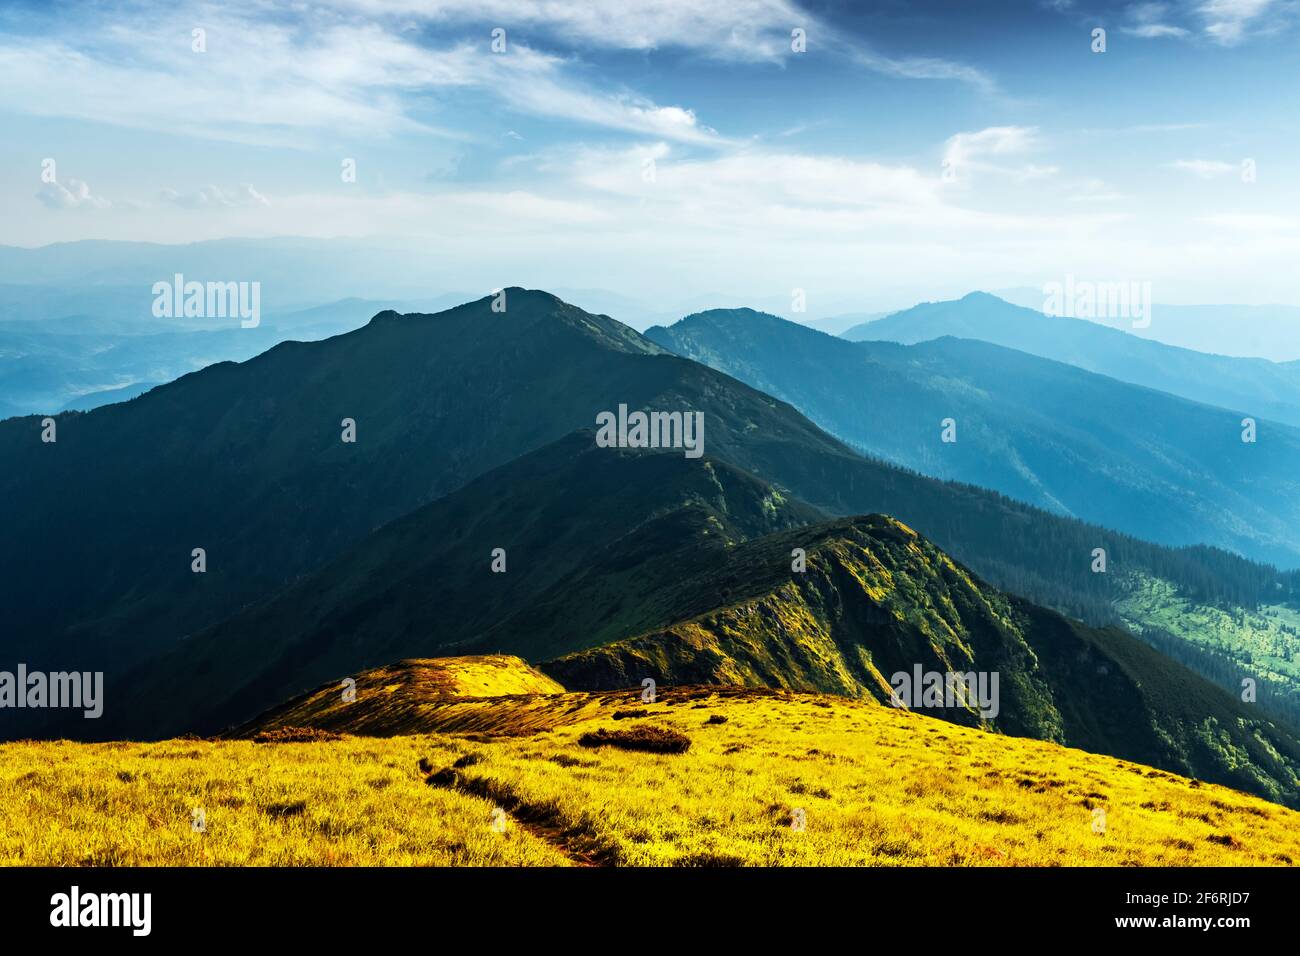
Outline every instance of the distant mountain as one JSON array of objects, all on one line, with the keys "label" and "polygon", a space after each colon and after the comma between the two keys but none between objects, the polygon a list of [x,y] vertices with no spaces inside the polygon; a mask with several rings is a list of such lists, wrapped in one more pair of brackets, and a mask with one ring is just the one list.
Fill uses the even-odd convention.
[{"label": "distant mountain", "polygon": [[[463,296],[452,295],[412,300],[371,300],[351,298],[295,311],[263,315],[258,327],[240,328],[238,321],[195,319],[157,320],[148,315],[149,298],[140,299],[132,309],[124,309],[104,290],[90,290],[84,306],[95,310],[93,314],[81,315],[45,312],[58,307],[57,300],[37,302],[23,320],[0,321],[0,417],[18,414],[47,414],[60,410],[87,410],[112,401],[121,401],[161,383],[221,361],[244,361],[286,340],[312,341],[359,328],[378,312],[397,309],[407,312],[437,311],[463,301]],[[4,310],[9,289],[0,289],[0,314]]]},{"label": "distant mountain", "polygon": [[[429,289],[445,289],[445,280],[456,274],[443,263],[405,241],[278,237],[253,239],[233,238],[180,244],[103,240],[85,240],[28,248],[0,245],[0,285],[39,287],[85,300],[94,289],[121,290],[125,300],[140,303],[139,318],[147,318],[152,284],[181,272],[189,281],[260,282],[263,312],[286,312],[362,294],[377,298],[409,299],[427,295]],[[71,309],[93,315],[94,307]]]},{"label": "distant mountain", "polygon": [[[865,452],[931,475],[987,487],[1035,505],[1169,545],[1211,544],[1285,567],[1300,567],[1300,430],[1261,421],[1254,444],[1242,442],[1241,414],[1213,408],[985,342],[946,337],[909,346],[885,342],[850,343],[753,310],[712,311],[685,318],[671,327],[648,329],[646,336],[666,348],[721,370],[796,406],[820,426]],[[943,442],[941,421],[955,421],[955,442]]]},{"label": "distant mountain", "polygon": [[[1300,743],[1291,729],[1262,718],[1227,694],[1118,629],[1094,630],[988,587],[906,526],[888,517],[871,516],[778,534],[738,546],[705,573],[686,578],[678,588],[682,608],[714,605],[670,626],[543,664],[541,668],[572,690],[638,686],[646,676],[661,684],[723,683],[841,694],[890,702],[895,673],[998,673],[997,708],[957,699],[917,710],[963,724],[982,726],[1142,762],[1294,804],[1300,802]],[[807,571],[791,570],[793,548],[805,549]]]},{"label": "distant mountain", "polygon": [[842,335],[850,330],[891,314],[886,312],[877,313],[851,313],[812,320],[799,323],[811,328],[832,335]]},{"label": "distant mountain", "polygon": [[[39,322],[11,323],[0,327],[0,417],[17,414],[49,414],[61,410],[87,410],[109,401],[118,401],[217,362],[246,360],[293,336],[300,341],[334,335],[341,329],[332,325],[300,325],[286,332],[269,321],[258,328],[231,328],[220,331],[176,331],[148,334],[137,331],[127,334],[76,331],[60,319]],[[351,327],[364,323],[366,317],[357,315]],[[60,327],[50,332],[50,324]]]},{"label": "distant mountain", "polygon": [[61,411],[87,411],[104,405],[128,400],[146,392],[161,383],[151,382],[140,382],[129,385],[89,392],[80,396],[67,404]]},{"label": "distant mountain", "polygon": [[949,336],[984,341],[1073,365],[1080,368],[1257,418],[1300,425],[1300,363],[1280,364],[1257,358],[1237,358],[1207,354],[1167,345],[1085,320],[1050,316],[1014,305],[988,294],[976,292],[954,301],[927,303],[849,329],[842,336],[851,341],[877,340],[911,344]]},{"label": "distant mountain", "polygon": [[[1127,331],[1138,337],[1197,351],[1227,356],[1267,359],[1276,362],[1292,362],[1300,360],[1300,339],[1296,333],[1300,326],[1300,307],[1293,305],[1242,305],[1238,304],[1174,305],[1156,302],[1152,305],[1152,324],[1143,328],[1133,328],[1130,320],[1119,318],[1095,318],[1093,322]],[[1041,289],[1019,288],[993,291],[1000,299],[1038,311],[1042,310],[1046,297]]]}]

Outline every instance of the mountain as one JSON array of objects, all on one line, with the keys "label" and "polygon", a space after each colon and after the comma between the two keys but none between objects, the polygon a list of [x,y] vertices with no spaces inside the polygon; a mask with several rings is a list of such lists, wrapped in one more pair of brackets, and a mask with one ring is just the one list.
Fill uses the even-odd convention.
[{"label": "mountain", "polygon": [[[316,574],[303,578],[275,597],[191,637],[122,679],[122,691],[133,687],[138,705],[103,717],[93,731],[108,736],[217,731],[332,676],[402,658],[457,651],[519,610],[545,604],[549,590],[585,598],[568,602],[564,619],[556,621],[539,611],[524,615],[556,624],[557,634],[520,640],[508,632],[477,641],[491,650],[524,646],[532,660],[584,647],[608,638],[624,636],[661,618],[644,615],[638,601],[694,568],[706,568],[740,540],[821,520],[826,516],[799,502],[786,500],[762,482],[722,462],[688,460],[679,454],[596,448],[593,432],[583,430],[491,471],[458,490],[385,526]],[[491,571],[493,550],[505,549],[505,572]],[[593,579],[600,589],[594,595],[579,589]]]},{"label": "mountain", "polygon": [[842,336],[851,341],[886,341],[911,344],[949,336],[983,341],[1073,365],[1079,368],[1260,419],[1300,425],[1300,363],[1276,363],[1260,358],[1237,358],[1203,353],[1157,342],[1086,320],[1052,316],[1011,304],[985,293],[976,292],[954,301],[926,303],[847,330]]},{"label": "mountain", "polygon": [[110,404],[129,400],[151,389],[160,383],[139,382],[129,385],[99,390],[84,394],[68,403],[61,411],[88,411],[106,404]]},{"label": "mountain", "polygon": [[830,335],[841,335],[852,329],[869,322],[882,318],[892,313],[881,312],[877,313],[849,313],[799,323],[808,327]]},{"label": "mountain", "polygon": [[[1127,331],[1136,336],[1187,349],[1219,355],[1266,359],[1278,363],[1300,361],[1300,344],[1294,331],[1300,326],[1300,307],[1293,305],[1245,305],[1239,304],[1177,305],[1155,302],[1151,307],[1152,323],[1146,327],[1134,328],[1130,319],[1097,317],[1089,321]],[[994,295],[1013,304],[1041,311],[1047,298],[1041,288],[1017,288],[993,290]]]},{"label": "mountain", "polygon": [[[1242,442],[1241,416],[985,342],[945,337],[908,346],[887,342],[847,342],[762,313],[744,309],[693,314],[668,328],[650,328],[646,337],[670,350],[714,367],[792,404],[820,426],[867,453],[934,476],[977,484],[1043,508],[1174,546],[1206,543],[1284,567],[1300,567],[1300,430],[1260,422],[1255,444]],[[955,442],[942,441],[942,421],[955,420]]]},{"label": "mountain", "polygon": [[[538,649],[559,657],[596,633],[604,641],[644,630],[641,595],[665,594],[657,574],[638,584],[638,563],[678,577],[693,565],[673,566],[676,543],[702,540],[717,520],[730,540],[776,529],[757,523],[728,531],[721,515],[750,514],[727,496],[742,483],[720,478],[726,508],[685,507],[679,494],[660,515],[627,504],[652,486],[625,476],[596,485],[582,498],[578,476],[553,485],[499,474],[497,499],[476,498],[470,482],[596,423],[597,414],[618,408],[699,411],[706,422],[703,460],[666,455],[703,473],[755,475],[764,488],[736,494],[774,521],[808,522],[823,514],[893,513],[994,584],[1089,620],[1113,619],[1121,574],[1141,572],[1187,598],[1250,605],[1293,595],[1293,578],[1215,550],[1172,550],[1047,513],[975,487],[932,479],[856,454],[784,403],[716,371],[670,353],[610,318],[590,315],[544,293],[511,288],[499,313],[493,296],[435,315],[378,314],[366,327],[317,343],[283,343],[244,364],[220,363],[120,404],[57,416],[57,443],[42,443],[39,418],[0,421],[0,565],[6,568],[0,599],[6,623],[0,653],[41,670],[103,670],[122,707],[108,707],[99,727],[133,723],[133,733],[161,735],[167,730],[145,719],[153,711],[174,722],[238,718],[311,685],[313,645],[359,653],[349,634],[370,617],[383,622],[394,643],[378,642],[363,664],[428,653],[424,644],[494,639],[494,628],[536,600],[536,621],[545,621],[561,576],[590,601],[579,617],[586,633],[561,634]],[[220,625],[238,637],[237,614],[264,614],[276,627],[245,629],[261,641],[219,658],[205,688],[200,663],[156,667],[148,695],[123,677],[152,662],[186,662],[185,646],[209,647],[195,635]],[[383,536],[376,551],[365,543],[376,530],[441,499],[429,523],[414,522],[409,538]],[[495,547],[506,548],[511,571],[461,591],[470,573],[485,576]],[[381,582],[428,551],[441,558],[385,591]],[[1091,551],[1104,545],[1113,574],[1091,573]],[[79,719],[58,728],[64,734],[105,734]],[[626,537],[642,516],[657,518],[653,534]],[[341,441],[343,418],[356,421],[356,443]],[[205,573],[192,572],[194,548],[206,549]],[[320,599],[301,578],[325,573]],[[7,737],[24,733],[11,713],[2,729]],[[277,610],[260,606],[302,584]],[[592,504],[596,493],[616,496],[605,511]],[[375,563],[403,539],[395,562]],[[620,587],[638,600],[619,611]],[[468,536],[480,513],[485,535]]]},{"label": "mountain", "polygon": [[301,342],[325,337],[363,325],[372,313],[339,311],[337,323],[322,315],[315,324],[300,323],[287,330],[268,320],[256,328],[227,328],[223,330],[109,333],[69,329],[62,319],[8,323],[0,328],[0,403],[14,414],[51,414],[60,410],[88,410],[108,401],[122,401],[149,388],[221,361],[245,361],[292,337]]},{"label": "mountain", "polygon": [[[335,563],[270,600],[183,642],[161,660],[146,663],[110,691],[134,694],[135,706],[103,719],[95,731],[111,736],[220,730],[317,684],[411,655],[506,653],[534,661],[561,655],[540,667],[567,687],[596,691],[639,685],[647,676],[662,684],[707,683],[768,687],[889,700],[891,675],[901,670],[998,672],[1001,687],[998,711],[987,720],[970,707],[926,709],[944,719],[1112,754],[1285,801],[1300,771],[1300,738],[1118,629],[1093,629],[988,587],[906,526],[881,516],[814,524],[818,515],[721,463],[594,447],[590,433],[578,433],[502,468],[382,529]],[[490,571],[491,544],[510,540],[505,573]],[[791,570],[796,547],[807,553],[807,571]],[[385,706],[364,724],[372,730],[384,721]]]},{"label": "mountain", "polygon": [[[596,405],[625,394],[632,403],[653,398],[626,362],[661,350],[612,320],[598,320],[541,293],[513,290],[513,309],[497,314],[488,299],[431,318],[380,313],[364,329],[315,343],[284,342],[244,364],[222,362],[158,388],[129,402],[57,416],[57,442],[42,443],[40,418],[0,421],[0,517],[8,533],[0,541],[0,565],[14,569],[0,595],[10,625],[5,649],[122,664],[153,650],[160,635],[172,641],[278,589],[376,528],[520,454],[595,421]],[[194,548],[207,551],[207,572],[191,573]],[[345,417],[357,422],[357,442],[341,441]]]},{"label": "mountain", "polygon": [[[678,606],[688,614],[670,626],[545,663],[541,668],[569,688],[594,690],[639,685],[646,676],[664,684],[722,683],[890,700],[896,673],[930,672],[998,674],[993,708],[951,700],[924,711],[949,720],[1122,757],[1296,804],[1300,773],[1300,740],[1290,728],[1274,723],[1117,628],[1093,629],[992,589],[900,522],[881,515],[779,533],[735,547],[720,564],[679,584]],[[792,549],[806,551],[806,571],[791,570]]]}]

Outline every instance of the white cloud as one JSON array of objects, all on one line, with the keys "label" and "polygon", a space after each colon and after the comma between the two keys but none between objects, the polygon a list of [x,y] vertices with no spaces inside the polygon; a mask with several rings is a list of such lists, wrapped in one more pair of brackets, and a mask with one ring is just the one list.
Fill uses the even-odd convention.
[{"label": "white cloud", "polygon": [[477,24],[485,28],[498,25],[507,30],[507,37],[539,33],[565,45],[603,49],[634,50],[684,49],[706,58],[725,61],[782,62],[792,55],[792,30],[803,29],[808,51],[831,51],[875,71],[904,78],[957,80],[991,91],[996,85],[985,73],[968,65],[933,57],[885,55],[842,33],[806,9],[787,0],[661,0],[636,4],[625,0],[442,0],[434,5],[423,0],[334,0],[338,5],[392,18],[419,18],[431,22]]},{"label": "white cloud", "polygon": [[1187,37],[1190,31],[1182,27],[1165,23],[1169,10],[1169,4],[1157,2],[1145,2],[1136,4],[1128,8],[1127,13],[1130,23],[1121,27],[1122,32],[1142,38]]},{"label": "white cloud", "polygon": [[[386,136],[418,130],[456,139],[468,138],[465,131],[413,117],[412,109],[437,112],[439,95],[470,89],[504,100],[508,107],[522,113],[699,143],[720,139],[686,107],[658,104],[630,93],[603,93],[571,77],[567,60],[512,42],[506,54],[491,54],[486,41],[437,49],[421,46],[374,23],[313,29],[241,17],[238,13],[190,11],[112,25],[89,25],[86,36],[68,30],[66,40],[0,37],[0,79],[9,107],[36,115],[69,117],[141,129],[265,145],[308,147],[313,134],[342,128],[364,135]],[[193,53],[187,40],[193,22],[205,23],[207,52]]]},{"label": "white cloud", "polygon": [[1146,23],[1133,26],[1121,27],[1122,32],[1142,38],[1185,37],[1189,35],[1189,31],[1181,27],[1159,23]]},{"label": "white cloud", "polygon": [[1295,218],[1270,214],[1229,213],[1203,217],[1202,222],[1250,234],[1285,233],[1300,231],[1300,221]]},{"label": "white cloud", "polygon": [[1181,159],[1168,164],[1173,168],[1183,170],[1203,179],[1209,179],[1240,172],[1240,166],[1232,163],[1214,160],[1194,159]]},{"label": "white cloud", "polygon": [[54,182],[45,183],[35,196],[46,206],[52,209],[77,209],[81,208],[106,209],[111,206],[111,201],[92,194],[88,185],[84,181],[70,177],[65,184]]},{"label": "white cloud", "polygon": [[[1178,5],[1152,0],[1131,5],[1125,10],[1126,23],[1120,27],[1125,34],[1145,38],[1188,38],[1200,35],[1222,46],[1234,46],[1254,35],[1263,35],[1278,31],[1291,22],[1297,9],[1292,0],[1188,0]],[[1182,23],[1171,22],[1176,18]]]},{"label": "white cloud", "polygon": [[270,206],[269,200],[250,184],[240,184],[236,189],[228,191],[214,185],[206,185],[195,191],[182,193],[170,188],[162,190],[160,198],[166,202],[186,208],[200,208],[250,206]]},{"label": "white cloud", "polygon": [[1065,195],[1065,201],[1071,203],[1107,203],[1120,201],[1126,197],[1103,180],[1096,178],[1089,178],[1071,185],[1072,192]]},{"label": "white cloud", "polygon": [[957,176],[962,176],[972,170],[1008,172],[1021,176],[1039,176],[1055,172],[1055,168],[1030,166],[1009,170],[999,164],[987,162],[989,158],[1004,158],[1029,151],[1036,146],[1036,127],[1004,126],[987,128],[979,131],[958,133],[947,139],[943,156],[943,166]]},{"label": "white cloud", "polygon": [[648,3],[630,3],[625,0],[441,0],[435,4],[422,0],[334,0],[338,7],[380,16],[423,19],[427,21],[503,27],[508,39],[539,33],[570,44],[589,47],[634,50],[685,48],[722,60],[773,60],[789,53],[792,28],[807,29],[812,44],[829,33],[815,17],[787,0],[660,0]]},{"label": "white cloud", "polygon": [[1248,28],[1275,5],[1273,0],[1208,0],[1199,6],[1198,10],[1205,22],[1205,33],[1221,45],[1235,45],[1245,38]]}]

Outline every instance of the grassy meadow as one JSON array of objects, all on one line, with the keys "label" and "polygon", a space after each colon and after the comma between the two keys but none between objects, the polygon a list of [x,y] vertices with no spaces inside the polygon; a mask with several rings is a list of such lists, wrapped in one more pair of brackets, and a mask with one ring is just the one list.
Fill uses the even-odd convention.
[{"label": "grassy meadow", "polygon": [[[352,707],[370,707],[371,733],[377,712],[401,716],[391,735],[261,744],[255,738],[127,743],[20,742],[0,746],[0,863],[7,865],[427,865],[435,866],[696,865],[1291,865],[1300,858],[1300,813],[1250,796],[1135,764],[1029,739],[1013,739],[870,703],[823,696],[724,688],[669,688],[648,704],[634,692],[599,694],[524,693],[492,698],[437,696],[411,705],[403,688],[423,681],[409,661],[405,674],[386,670],[358,680],[357,701],[337,704],[332,686],[284,707],[264,728],[293,740],[295,720],[318,728]],[[685,753],[656,753],[599,743],[598,731],[638,738],[646,727],[687,737]]]}]

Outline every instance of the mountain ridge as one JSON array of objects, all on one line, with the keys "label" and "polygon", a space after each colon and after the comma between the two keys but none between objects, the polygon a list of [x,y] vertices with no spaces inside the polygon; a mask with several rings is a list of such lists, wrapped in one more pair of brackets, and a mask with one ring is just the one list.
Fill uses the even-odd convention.
[{"label": "mountain ridge", "polygon": [[973,292],[960,299],[923,303],[844,331],[841,336],[850,341],[888,340],[910,345],[947,335],[990,342],[1198,402],[1300,427],[1300,363],[1201,352],[1183,346],[1167,344],[1085,319],[1054,316],[1010,303],[989,293]]}]

